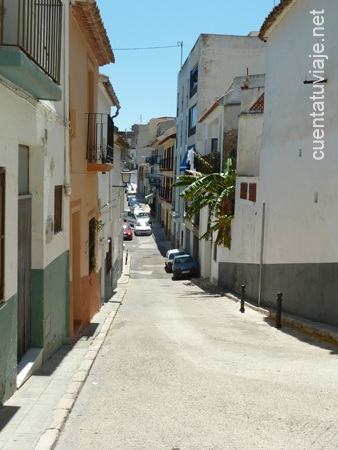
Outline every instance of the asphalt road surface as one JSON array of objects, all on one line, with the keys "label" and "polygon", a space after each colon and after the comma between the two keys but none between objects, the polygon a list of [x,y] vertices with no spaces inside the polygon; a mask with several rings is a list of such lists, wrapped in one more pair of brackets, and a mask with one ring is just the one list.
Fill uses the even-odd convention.
[{"label": "asphalt road surface", "polygon": [[239,313],[239,304],[224,297],[208,294],[189,280],[172,281],[170,274],[165,272],[163,263],[164,241],[155,241],[153,237],[139,237],[126,244],[132,257],[130,279],[124,300],[60,437],[56,449],[89,450],[227,450],[290,450],[338,450],[338,347],[311,338],[284,327],[280,331],[261,314],[248,308],[244,314]]}]

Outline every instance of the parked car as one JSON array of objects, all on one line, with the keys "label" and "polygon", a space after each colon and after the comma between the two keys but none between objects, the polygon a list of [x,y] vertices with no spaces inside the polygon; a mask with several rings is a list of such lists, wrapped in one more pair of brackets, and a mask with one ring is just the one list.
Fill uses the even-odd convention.
[{"label": "parked car", "polygon": [[133,227],[135,226],[136,222],[141,220],[146,221],[151,225],[151,220],[148,214],[142,210],[142,211],[137,210],[135,213],[131,212],[128,214],[128,221],[131,225]]},{"label": "parked car", "polygon": [[135,203],[131,202],[133,203],[130,206],[130,210],[132,213],[139,212],[144,212],[144,210],[140,203]]},{"label": "parked car", "polygon": [[165,258],[165,270],[168,272],[172,272],[172,263],[175,256],[177,256],[186,254],[188,253],[183,250],[175,249],[171,249],[167,251]]},{"label": "parked car", "polygon": [[124,240],[132,240],[133,238],[133,231],[131,226],[129,222],[124,222],[123,227],[123,236]]},{"label": "parked car", "polygon": [[148,235],[148,236],[152,234],[152,230],[150,225],[148,221],[144,220],[139,220],[135,223],[134,228],[134,233],[136,236],[143,235]]},{"label": "parked car", "polygon": [[143,210],[136,209],[135,208],[134,213],[136,220],[144,220],[148,221],[150,225],[152,224],[152,220],[149,214]]},{"label": "parked car", "polygon": [[139,200],[135,197],[137,196],[132,196],[134,197],[130,197],[128,200],[128,206],[133,206],[131,205],[139,204]]},{"label": "parked car", "polygon": [[130,219],[131,212],[129,208],[125,209],[124,210],[123,216],[124,218],[124,222],[129,222],[129,217]]},{"label": "parked car", "polygon": [[136,196],[136,192],[137,193],[136,189],[133,185],[129,185],[131,186],[127,188],[126,193],[127,198],[128,198],[132,196]]},{"label": "parked car", "polygon": [[198,264],[190,254],[175,256],[172,265],[173,280],[175,280],[188,276],[194,277],[198,276]]},{"label": "parked car", "polygon": [[133,187],[131,183],[129,182],[130,183],[125,183],[125,193],[126,193],[131,190],[133,189]]}]

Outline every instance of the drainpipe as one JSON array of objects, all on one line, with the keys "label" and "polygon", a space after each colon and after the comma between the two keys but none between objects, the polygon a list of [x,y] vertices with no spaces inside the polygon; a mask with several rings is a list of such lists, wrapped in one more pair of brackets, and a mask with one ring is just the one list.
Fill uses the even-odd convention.
[{"label": "drainpipe", "polygon": [[69,143],[70,134],[69,130],[70,126],[69,115],[69,12],[70,8],[68,5],[68,9],[64,8],[65,13],[64,17],[65,23],[64,31],[65,29],[64,38],[65,36],[64,42],[65,44],[64,53],[64,114],[63,112],[64,118],[64,193],[68,198],[71,194],[70,171],[69,155],[70,141]]},{"label": "drainpipe", "polygon": [[114,115],[110,117],[113,119],[117,117],[119,113],[120,107],[120,105],[117,105],[117,109]]},{"label": "drainpipe", "polygon": [[261,303],[262,281],[263,283],[263,263],[264,243],[264,239],[265,219],[265,202],[263,202],[262,207],[262,216],[261,237],[261,243],[260,256],[259,277],[259,283],[258,302],[259,307]]}]

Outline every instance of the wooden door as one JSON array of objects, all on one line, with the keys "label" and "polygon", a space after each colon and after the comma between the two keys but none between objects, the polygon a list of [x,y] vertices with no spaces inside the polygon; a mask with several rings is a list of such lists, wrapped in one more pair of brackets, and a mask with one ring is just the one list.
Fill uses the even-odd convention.
[{"label": "wooden door", "polygon": [[18,205],[18,286],[17,290],[18,300],[18,342],[17,349],[18,363],[22,357],[31,345],[31,196],[23,196],[19,198]]}]

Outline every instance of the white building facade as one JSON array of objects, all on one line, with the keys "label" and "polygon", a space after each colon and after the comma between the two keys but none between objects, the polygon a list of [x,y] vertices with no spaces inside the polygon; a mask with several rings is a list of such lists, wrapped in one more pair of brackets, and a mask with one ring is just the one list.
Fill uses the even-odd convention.
[{"label": "white building facade", "polygon": [[[251,249],[256,240],[249,231],[255,225],[250,210],[255,207],[255,198],[249,194],[249,190],[256,189],[259,172],[259,158],[263,125],[263,110],[253,107],[264,95],[264,75],[260,74],[248,77],[236,77],[226,93],[207,111],[200,121],[203,126],[205,145],[210,148],[213,141],[219,142],[219,147],[222,151],[222,161],[231,156],[238,174],[236,190],[235,213],[234,218],[231,223],[231,244],[230,248],[215,244],[211,244],[210,273],[209,279],[215,284],[228,283],[228,278],[233,278],[225,262],[232,262],[241,263],[258,261],[259,254],[252,253]],[[247,188],[247,195],[244,200],[241,196],[241,186]]]},{"label": "white building facade", "polygon": [[337,117],[338,63],[336,18],[338,14],[338,4],[330,1],[300,0],[284,1],[269,14],[261,29],[259,36],[267,42],[267,66],[264,128],[260,168],[261,178],[261,189],[258,195],[260,203],[265,205],[265,219],[262,292],[262,303],[271,304],[275,299],[277,290],[282,292],[284,309],[293,314],[338,326],[338,313],[336,296],[338,284],[337,273],[338,250],[335,245],[338,212],[337,201],[338,192],[337,179],[338,161],[336,149],[338,136]]},{"label": "white building facade", "polygon": [[[110,136],[114,146],[113,159],[113,167],[110,172],[98,172],[98,198],[100,210],[100,223],[99,238],[98,261],[98,268],[100,275],[100,282],[101,304],[109,300],[117,286],[117,280],[121,277],[123,262],[123,213],[125,196],[124,189],[121,177],[121,172],[125,165],[121,160],[121,150],[118,145],[118,139],[114,140],[114,136]],[[114,133],[113,119],[119,111],[120,105],[116,95],[108,77],[101,74],[99,78],[98,103],[98,110],[101,117],[102,136],[105,137],[109,132],[106,127],[109,121],[111,124],[110,133]],[[103,141],[102,144],[106,148],[107,142]]]},{"label": "white building facade", "polygon": [[[203,128],[199,120],[216,100],[222,95],[227,87],[231,85],[234,77],[252,73],[265,73],[266,52],[265,45],[254,33],[247,36],[235,36],[203,34],[200,35],[178,75],[178,84],[176,134],[177,146],[175,154],[175,177],[182,175],[187,167],[188,157],[192,152],[197,152],[202,156],[208,155],[215,151],[222,153],[218,142],[213,142],[214,148],[206,147],[203,134]],[[199,260],[203,277],[209,277],[211,268],[212,245],[210,241],[199,240],[206,227],[207,214],[202,211],[198,221],[194,224],[184,220],[184,204],[179,195],[179,189],[175,189],[174,198],[175,208],[173,212],[174,230],[174,239],[178,246],[183,247]],[[224,162],[220,160],[221,168]]]},{"label": "white building facade", "polygon": [[[338,326],[338,314],[336,305],[338,253],[334,244],[336,235],[337,210],[337,179],[338,159],[335,151],[338,132],[336,120],[338,75],[337,70],[337,30],[335,22],[338,12],[338,5],[326,0],[319,3],[313,0],[283,0],[267,17],[260,31],[260,38],[267,42],[267,63],[264,100],[264,121],[262,137],[259,132],[259,116],[253,121],[253,116],[240,119],[240,141],[238,145],[239,158],[235,215],[232,226],[233,236],[231,251],[219,265],[218,279],[220,284],[238,292],[242,283],[246,286],[247,297],[262,305],[275,307],[278,291],[283,294],[283,310],[291,314],[332,325]],[[255,201],[250,200],[249,186],[256,182]],[[256,137],[257,147],[253,145]]]},{"label": "white building facade", "polygon": [[[69,303],[69,204],[70,187],[69,168],[68,41],[68,3],[55,0],[53,9],[44,4],[35,5],[36,13],[41,15],[44,25],[53,20],[58,37],[54,40],[45,39],[42,44],[49,55],[61,54],[62,58],[55,60],[56,73],[47,65],[47,59],[39,63],[39,50],[30,49],[27,42],[21,42],[19,32],[24,25],[28,27],[31,17],[21,16],[22,12],[15,2],[4,2],[5,20],[1,22],[0,68],[0,100],[1,140],[0,148],[1,204],[1,291],[0,326],[3,336],[0,346],[1,361],[0,368],[0,404],[12,395],[17,386],[21,385],[29,374],[25,368],[40,364],[69,339],[68,315]],[[32,32],[42,33],[33,27]],[[43,37],[36,35],[37,42]]]}]

